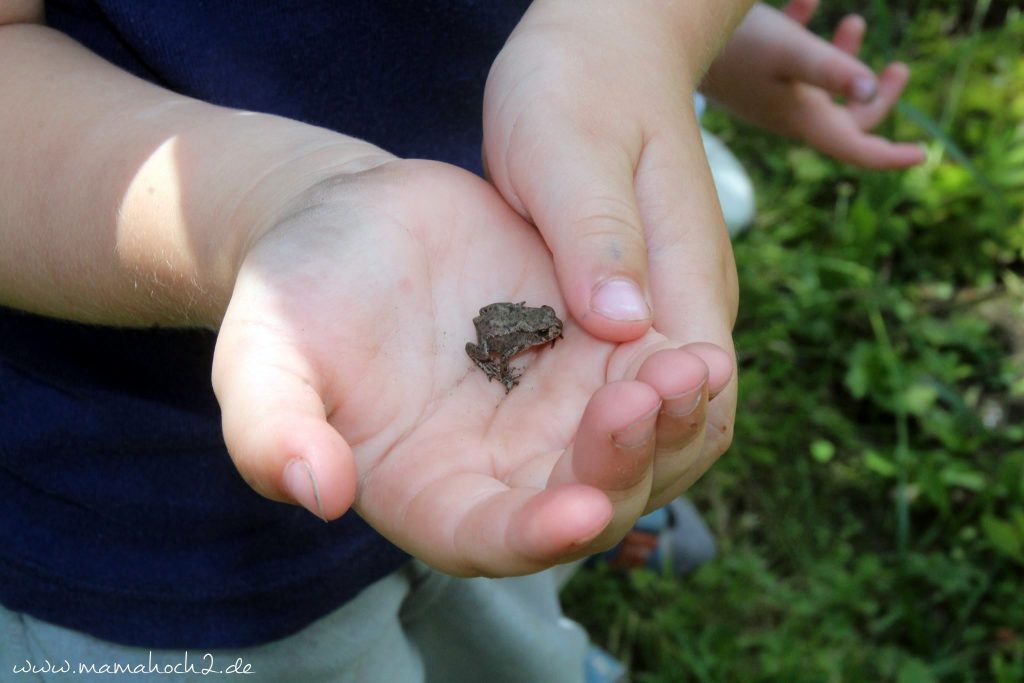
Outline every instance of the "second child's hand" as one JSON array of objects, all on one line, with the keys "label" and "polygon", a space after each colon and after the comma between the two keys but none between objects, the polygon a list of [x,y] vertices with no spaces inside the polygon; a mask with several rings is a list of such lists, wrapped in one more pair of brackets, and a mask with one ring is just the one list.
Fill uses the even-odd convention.
[{"label": "second child's hand", "polygon": [[[535,224],[552,254],[557,279],[571,317],[594,336],[611,341],[629,341],[652,329],[679,341],[712,343],[730,355],[738,295],[734,259],[703,148],[693,102],[694,88],[711,58],[752,3],[742,0],[696,0],[676,4],[643,0],[540,0],[534,2],[499,54],[489,74],[484,100],[484,154],[489,177],[511,207]],[[692,483],[725,451],[731,441],[736,402],[736,384],[733,380],[708,406],[708,430],[701,455],[688,459],[682,479]]]},{"label": "second child's hand", "polygon": [[895,142],[870,132],[890,114],[908,82],[909,70],[903,63],[890,64],[878,75],[857,58],[867,27],[861,16],[849,15],[840,22],[830,43],[804,28],[818,6],[816,0],[791,0],[781,12],[761,3],[752,9],[709,71],[701,90],[738,116],[774,133],[797,139],[840,161],[871,169],[899,169],[924,161],[924,152],[918,144]]}]

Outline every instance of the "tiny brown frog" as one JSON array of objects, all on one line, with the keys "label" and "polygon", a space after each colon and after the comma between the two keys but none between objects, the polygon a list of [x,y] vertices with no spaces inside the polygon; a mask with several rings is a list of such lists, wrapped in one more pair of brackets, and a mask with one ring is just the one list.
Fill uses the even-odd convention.
[{"label": "tiny brown frog", "polygon": [[562,335],[563,324],[551,307],[544,305],[540,307],[528,307],[521,303],[494,303],[480,309],[480,315],[473,320],[478,339],[478,344],[466,343],[466,352],[476,365],[485,372],[490,380],[496,379],[503,383],[507,394],[516,385],[521,374],[509,366],[510,359],[525,350],[551,342],[552,346]]}]

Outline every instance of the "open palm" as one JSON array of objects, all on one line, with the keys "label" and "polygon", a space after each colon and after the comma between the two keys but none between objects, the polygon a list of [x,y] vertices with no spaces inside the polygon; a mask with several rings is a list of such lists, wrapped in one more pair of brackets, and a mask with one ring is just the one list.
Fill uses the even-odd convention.
[{"label": "open palm", "polygon": [[[371,524],[403,549],[450,573],[504,575],[534,571],[613,544],[641,513],[674,497],[688,480],[683,475],[702,449],[706,398],[728,381],[729,356],[711,345],[692,345],[683,351],[653,330],[631,343],[617,344],[594,339],[566,315],[549,253],[536,231],[511,210],[488,184],[469,174],[438,163],[398,161],[318,187],[299,210],[255,241],[245,258],[218,339],[213,381],[223,412],[226,443],[243,477],[265,496],[299,502],[329,520],[353,506]],[[474,365],[463,348],[476,338],[472,320],[482,306],[501,301],[551,305],[565,321],[564,342],[524,354],[515,364],[525,369],[519,385],[508,394]]]}]

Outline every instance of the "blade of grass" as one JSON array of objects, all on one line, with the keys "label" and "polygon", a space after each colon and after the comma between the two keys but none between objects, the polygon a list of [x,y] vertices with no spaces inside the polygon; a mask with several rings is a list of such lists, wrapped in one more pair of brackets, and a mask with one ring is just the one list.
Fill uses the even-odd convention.
[{"label": "blade of grass", "polygon": [[[895,450],[895,459],[897,470],[896,518],[897,526],[897,549],[901,560],[906,557],[910,534],[909,521],[909,503],[907,497],[909,454],[909,431],[907,410],[902,399],[895,396],[894,407],[896,415],[897,444]],[[876,302],[873,298],[868,313],[869,321],[878,344],[882,352],[883,361],[891,378],[891,386],[897,388],[905,386],[901,363],[893,346],[884,319]]]},{"label": "blade of grass", "polygon": [[943,129],[940,125],[929,116],[911,104],[902,101],[897,104],[899,112],[915,123],[934,139],[941,143],[944,149],[952,159],[965,168],[979,186],[985,189],[997,204],[1001,212],[1005,214],[1008,209],[1005,199],[1001,191],[971,160],[968,156],[959,146]]},{"label": "blade of grass", "polygon": [[957,112],[961,96],[967,79],[968,71],[975,53],[981,24],[988,11],[992,0],[977,0],[974,9],[968,31],[968,38],[965,46],[959,57],[939,122],[939,127],[943,130],[948,130]]},{"label": "blade of grass", "polygon": [[888,63],[892,61],[894,51],[891,14],[889,8],[888,3],[883,0],[872,0],[872,24],[871,37],[872,43],[884,57],[884,61]]}]

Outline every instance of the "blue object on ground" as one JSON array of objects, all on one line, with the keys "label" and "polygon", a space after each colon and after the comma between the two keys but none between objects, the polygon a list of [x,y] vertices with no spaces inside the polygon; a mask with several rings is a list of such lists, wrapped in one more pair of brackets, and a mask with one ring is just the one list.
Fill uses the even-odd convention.
[{"label": "blue object on ground", "polygon": [[717,555],[717,546],[710,530],[695,507],[686,498],[677,498],[667,505],[640,518],[622,542],[606,552],[594,556],[593,560],[605,561],[618,568],[631,568],[643,566],[656,570],[663,570],[676,576],[686,576]]},{"label": "blue object on ground", "polygon": [[585,657],[585,683],[625,683],[628,679],[627,670],[624,664],[602,649],[592,644]]}]

